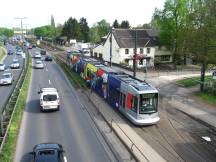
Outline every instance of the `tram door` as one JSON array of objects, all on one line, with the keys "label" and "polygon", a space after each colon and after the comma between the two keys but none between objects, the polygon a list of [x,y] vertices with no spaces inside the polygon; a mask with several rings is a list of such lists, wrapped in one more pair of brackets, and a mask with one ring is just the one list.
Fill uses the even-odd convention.
[{"label": "tram door", "polygon": [[126,108],[126,105],[125,107],[126,103],[126,95],[124,93],[120,92],[120,98],[119,102],[120,108]]}]

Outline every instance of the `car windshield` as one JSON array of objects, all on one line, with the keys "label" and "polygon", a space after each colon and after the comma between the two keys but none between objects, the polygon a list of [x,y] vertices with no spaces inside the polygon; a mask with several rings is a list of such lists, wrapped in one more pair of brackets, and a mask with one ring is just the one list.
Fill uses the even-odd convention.
[{"label": "car windshield", "polygon": [[48,95],[44,95],[43,98],[44,101],[56,101],[57,99],[57,95],[51,94],[53,95],[50,94],[46,94]]},{"label": "car windshield", "polygon": [[18,63],[18,60],[13,60],[13,63]]},{"label": "car windshield", "polygon": [[36,153],[35,161],[37,162],[46,161],[48,160],[53,162],[57,162],[58,160],[58,155],[57,150],[45,149],[47,150],[40,150],[37,152]]},{"label": "car windshield", "polygon": [[3,75],[2,78],[11,78],[11,75],[9,74],[5,75]]},{"label": "car windshield", "polygon": [[140,96],[140,100],[139,104],[140,106],[139,113],[142,114],[148,113],[152,113],[157,111],[158,98],[158,94],[156,93],[153,93],[149,94],[141,94]]},{"label": "car windshield", "polygon": [[37,61],[36,64],[42,64],[42,61]]},{"label": "car windshield", "polygon": [[5,64],[0,63],[0,66],[3,66]]}]

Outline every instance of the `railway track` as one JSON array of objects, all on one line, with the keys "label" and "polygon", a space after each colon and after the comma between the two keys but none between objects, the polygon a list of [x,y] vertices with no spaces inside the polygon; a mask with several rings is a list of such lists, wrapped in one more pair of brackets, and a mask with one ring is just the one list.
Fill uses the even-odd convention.
[{"label": "railway track", "polygon": [[[185,114],[177,110],[176,108],[169,104],[167,97],[163,97],[160,101],[160,115],[161,119],[159,123],[156,125],[145,127],[137,127],[133,125],[127,121],[128,124],[144,139],[160,154],[168,161],[192,161],[196,162],[209,161],[215,161],[216,157],[216,132],[210,128],[196,120]],[[67,56],[66,54],[62,54],[57,57],[66,64],[66,60]],[[210,143],[202,139],[203,136],[210,136],[213,141]],[[127,120],[123,116],[119,115],[124,119]],[[170,88],[169,86],[164,88]]]}]

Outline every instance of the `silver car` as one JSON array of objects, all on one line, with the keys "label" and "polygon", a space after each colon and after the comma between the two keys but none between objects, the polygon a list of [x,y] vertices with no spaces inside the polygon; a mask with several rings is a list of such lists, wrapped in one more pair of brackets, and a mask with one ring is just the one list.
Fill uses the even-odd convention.
[{"label": "silver car", "polygon": [[14,58],[12,64],[11,63],[10,68],[14,69],[18,69],[20,66],[19,62],[17,58]]},{"label": "silver car", "polygon": [[44,65],[42,61],[41,60],[37,60],[36,62],[35,60],[35,68],[38,69],[43,69],[44,67]]},{"label": "silver car", "polygon": [[36,53],[34,56],[35,59],[41,59],[41,54]]},{"label": "silver car", "polygon": [[2,74],[2,75],[0,79],[0,85],[7,85],[12,84],[13,80],[13,76],[12,73],[6,73]]},{"label": "silver car", "polygon": [[0,71],[4,71],[5,69],[5,64],[4,63],[0,63]]}]

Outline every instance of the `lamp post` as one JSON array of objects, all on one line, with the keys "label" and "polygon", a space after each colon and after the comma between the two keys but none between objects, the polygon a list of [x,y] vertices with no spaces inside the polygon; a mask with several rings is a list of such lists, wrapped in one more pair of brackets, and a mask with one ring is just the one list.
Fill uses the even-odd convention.
[{"label": "lamp post", "polygon": [[17,19],[21,20],[21,27],[22,39],[22,41],[24,37],[23,36],[23,20],[28,18],[26,17],[15,17],[15,19]]}]

